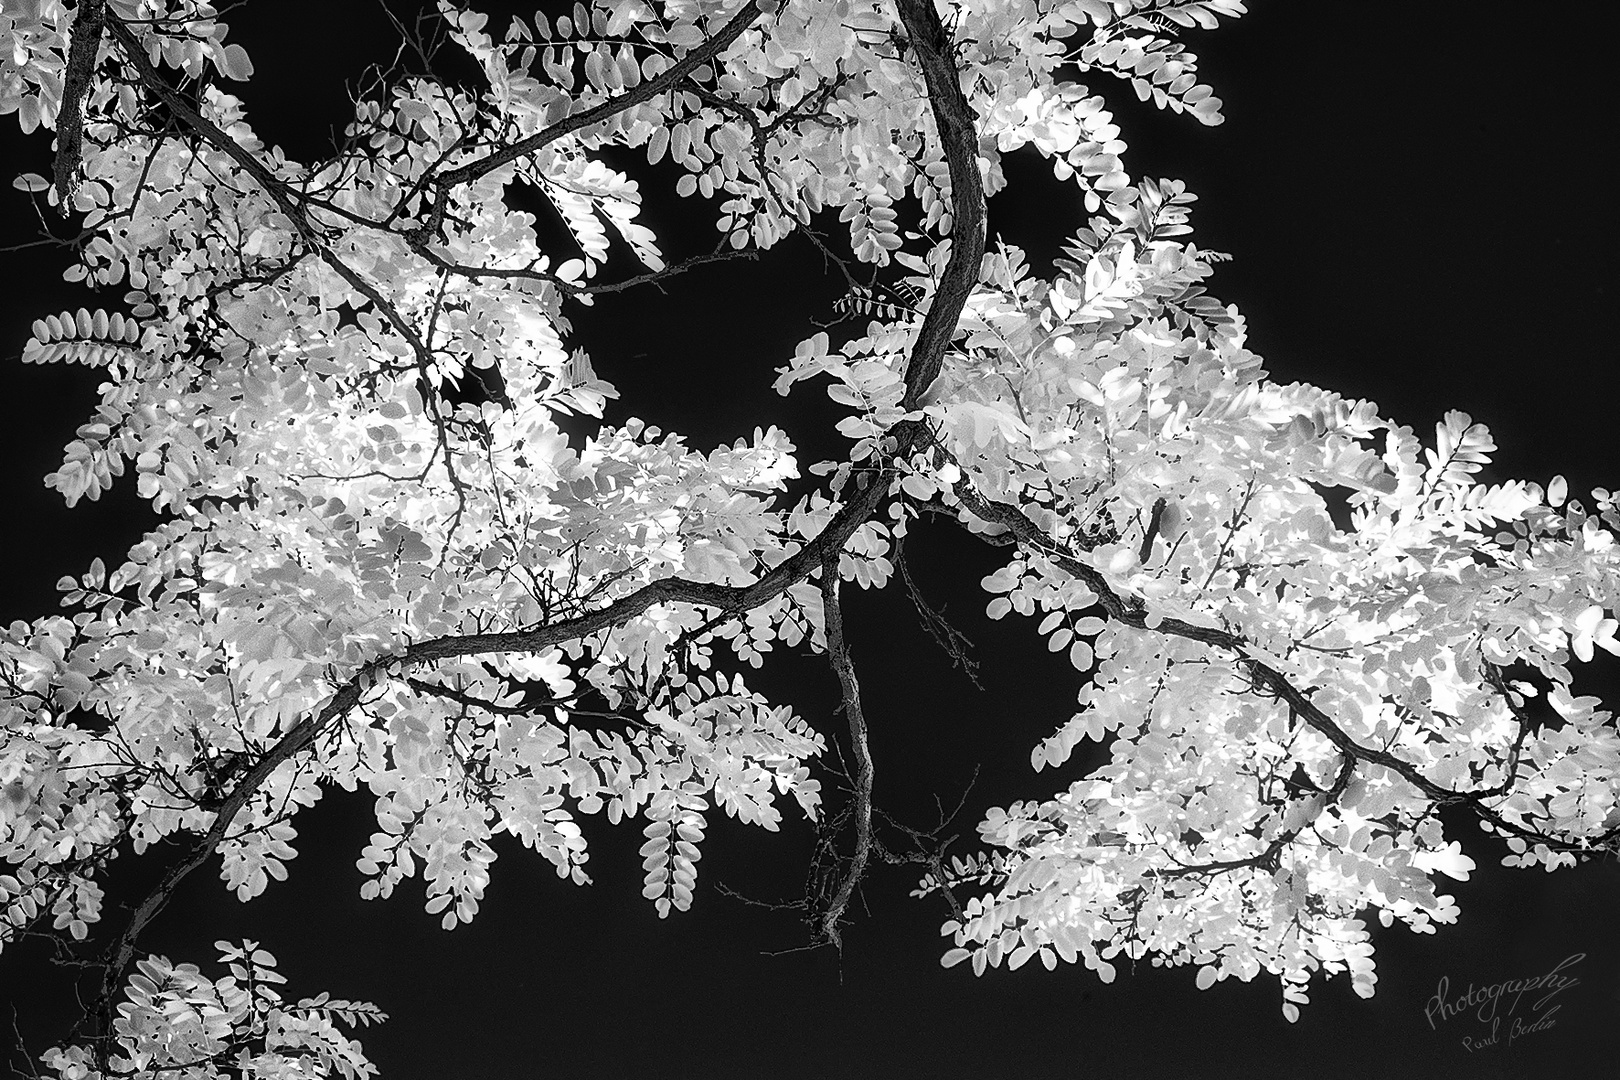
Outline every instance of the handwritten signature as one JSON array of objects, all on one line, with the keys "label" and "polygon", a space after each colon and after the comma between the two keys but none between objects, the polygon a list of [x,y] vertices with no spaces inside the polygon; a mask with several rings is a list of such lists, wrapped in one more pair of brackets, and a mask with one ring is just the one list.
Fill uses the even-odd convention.
[{"label": "handwritten signature", "polygon": [[[1561,1005],[1551,1003],[1557,995],[1580,984],[1579,977],[1566,973],[1585,958],[1586,953],[1576,953],[1567,957],[1544,974],[1527,978],[1506,980],[1481,986],[1469,983],[1466,991],[1454,992],[1448,977],[1441,976],[1436,992],[1426,1003],[1425,1016],[1433,1030],[1470,1011],[1479,1023],[1489,1025],[1488,1036],[1462,1036],[1462,1044],[1469,1052],[1504,1045],[1509,1045],[1523,1036],[1548,1030],[1557,1024],[1554,1018]],[[1527,995],[1532,995],[1525,1012],[1518,1012]]]}]

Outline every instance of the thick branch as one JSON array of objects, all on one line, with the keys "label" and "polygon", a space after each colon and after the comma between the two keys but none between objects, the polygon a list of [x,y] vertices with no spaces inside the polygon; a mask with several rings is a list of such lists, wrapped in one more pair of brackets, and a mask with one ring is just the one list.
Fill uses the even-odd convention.
[{"label": "thick branch", "polygon": [[246,773],[222,804],[210,829],[184,859],[167,871],[159,884],[136,908],[116,942],[110,947],[101,987],[92,1014],[100,1017],[100,1037],[111,1038],[113,1003],[123,973],[134,959],[136,939],[149,923],[162,911],[183,879],[208,859],[224,839],[236,816],[281,763],[309,747],[320,732],[357,706],[364,691],[388,662],[387,658],[368,664],[357,677],[344,686],[318,714],[299,723]]},{"label": "thick branch", "polygon": [[855,828],[854,850],[831,899],[819,917],[819,930],[826,940],[841,948],[841,935],[838,925],[864,872],[872,847],[872,792],[874,773],[868,743],[868,736],[855,669],[844,636],[839,590],[838,555],[833,553],[823,565],[821,583],[828,661],[839,681],[842,701],[841,710],[846,716],[856,768],[853,812]]},{"label": "thick branch", "polygon": [[[985,234],[985,203],[979,175],[975,116],[962,92],[954,58],[954,47],[931,0],[897,0],[898,10],[923,73],[952,188],[952,264],[962,255],[971,259],[972,273],[968,276],[942,275],[929,315],[923,321],[906,375],[907,388],[901,403],[906,410],[914,410],[937,376],[949,341],[953,338],[960,312],[977,281]],[[934,318],[941,311],[949,312],[948,318]]]},{"label": "thick branch", "polygon": [[[167,903],[181,880],[208,859],[223,840],[237,814],[277,768],[311,746],[320,735],[341,722],[359,704],[363,693],[390,672],[451,658],[513,652],[532,653],[623,624],[656,604],[679,602],[718,609],[721,615],[749,610],[776,597],[836,556],[855,530],[875,512],[889,489],[881,476],[858,491],[834,516],[823,532],[754,583],[740,588],[674,578],[653,582],[604,607],[567,620],[526,631],[437,638],[408,647],[400,656],[381,657],[368,663],[339,688],[325,707],[296,724],[259,760],[225,800],[207,834],[143,902],[111,949],[96,1010],[109,1025],[116,986],[133,958],[136,938]],[[960,92],[948,42],[934,8],[915,0],[902,0],[902,16],[922,32],[914,42],[930,86],[948,99],[935,109],[953,188],[957,234],[936,295],[908,362],[906,400],[914,403],[937,374],[967,298],[977,279],[984,243],[984,195],[978,171],[973,116]],[[237,161],[281,202],[289,197],[263,166],[166,87],[148,63],[141,71],[180,118]],[[685,58],[694,62],[679,71],[678,78],[733,40],[760,12],[753,6],[739,13],[716,38]],[[925,424],[909,420],[894,428],[893,453],[904,455],[932,438]],[[138,67],[146,59],[137,40],[114,18],[109,28]],[[577,117],[575,127],[599,121],[607,104]],[[297,227],[308,229],[301,214],[288,212]],[[636,101],[614,99],[622,109]],[[468,175],[473,179],[499,164]]]},{"label": "thick branch", "polygon": [[84,102],[99,51],[105,12],[105,0],[85,0],[79,7],[71,31],[71,41],[63,83],[62,98],[57,121],[57,152],[53,164],[54,182],[62,212],[68,212],[81,159]]}]

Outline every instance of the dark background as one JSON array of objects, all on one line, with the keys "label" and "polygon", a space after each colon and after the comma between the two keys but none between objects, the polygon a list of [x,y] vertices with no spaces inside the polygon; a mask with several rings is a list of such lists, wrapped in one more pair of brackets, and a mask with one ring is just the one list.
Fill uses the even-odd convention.
[{"label": "dark background", "polygon": [[[1371,1002],[1354,998],[1345,979],[1313,984],[1313,1004],[1290,1026],[1269,978],[1195,991],[1191,970],[1125,969],[1110,987],[1079,967],[972,973],[939,968],[941,907],[907,898],[914,871],[877,869],[842,953],[796,950],[808,936],[793,914],[746,905],[713,885],[766,901],[800,896],[812,835],[797,821],[773,837],[711,816],[695,907],[662,923],[640,895],[639,831],[587,820],[595,885],[574,888],[508,841],[476,922],[448,934],[422,911],[419,881],[389,902],[360,902],[354,861],[370,830],[368,799],[336,793],[296,822],[302,837],[290,881],[241,906],[208,874],[195,874],[142,944],[208,966],[215,938],[255,937],[279,956],[293,995],[320,991],[377,1002],[394,1019],[360,1037],[388,1080],[458,1080],[489,1075],[621,1078],[846,1077],[1521,1077],[1606,1075],[1620,1003],[1620,872],[1612,859],[1553,874],[1499,868],[1499,846],[1452,822],[1481,867],[1467,883],[1447,883],[1462,907],[1461,922],[1432,936],[1377,930],[1380,982]],[[1140,105],[1126,86],[1101,79],[1130,145],[1131,174],[1183,178],[1199,196],[1195,241],[1237,257],[1216,274],[1215,295],[1239,305],[1271,374],[1370,398],[1423,434],[1451,407],[1490,423],[1499,445],[1495,478],[1568,476],[1572,493],[1620,484],[1613,438],[1617,218],[1602,149],[1614,142],[1608,51],[1618,22],[1611,4],[1590,0],[1548,8],[1481,0],[1390,5],[1256,0],[1250,16],[1192,41],[1228,119],[1214,130]],[[1016,620],[988,623],[976,583],[995,555],[939,528],[921,530],[907,549],[922,590],[976,643],[983,692],[949,666],[898,589],[845,601],[878,761],[877,800],[908,823],[931,826],[980,770],[955,827],[969,841],[984,807],[1053,793],[1096,759],[1078,755],[1058,776],[1030,774],[1028,748],[1070,713],[1077,677]],[[710,268],[578,312],[579,339],[623,395],[608,417],[643,416],[706,449],[777,422],[800,443],[804,463],[840,453],[817,389],[784,401],[769,391],[773,371],[842,291],[804,240],[790,240],[758,262]],[[79,369],[25,367],[15,362],[33,317],[97,303],[58,279],[65,255],[36,249],[0,253],[0,405],[3,445],[0,619],[31,618],[55,608],[54,581],[99,554],[113,563],[152,519],[126,486],[70,512],[40,482],[92,404],[95,380]],[[243,92],[259,134],[309,161],[346,117],[345,81],[395,53],[380,7],[361,0],[262,0],[226,17],[259,68]],[[1469,1017],[1431,1028],[1424,1007],[1443,976],[1456,988],[1540,975],[1573,953],[1584,953],[1552,1029],[1473,1053],[1461,1041],[1489,1033]],[[1044,262],[1082,220],[1079,202],[1036,158],[1010,160],[1011,188],[992,202],[992,230]],[[33,1050],[62,1035],[73,989],[34,943],[0,957],[0,986]],[[776,655],[752,682],[832,733],[835,684],[817,660]],[[713,208],[649,194],[647,218],[675,256],[711,245]],[[2,118],[5,172],[48,171],[49,145]],[[1,244],[25,241],[38,225],[25,196],[0,186]],[[1616,666],[1601,652],[1585,687],[1617,699]],[[158,867],[127,859],[119,870],[132,890]]]}]

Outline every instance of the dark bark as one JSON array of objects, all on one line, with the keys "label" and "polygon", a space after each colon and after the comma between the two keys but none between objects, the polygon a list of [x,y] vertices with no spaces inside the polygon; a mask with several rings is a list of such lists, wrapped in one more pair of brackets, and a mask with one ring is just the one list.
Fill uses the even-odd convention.
[{"label": "dark bark", "polygon": [[105,0],[82,0],[71,29],[71,40],[64,78],[62,99],[57,119],[57,152],[53,163],[54,183],[62,213],[69,211],[81,160],[84,105],[101,42],[105,13]]}]

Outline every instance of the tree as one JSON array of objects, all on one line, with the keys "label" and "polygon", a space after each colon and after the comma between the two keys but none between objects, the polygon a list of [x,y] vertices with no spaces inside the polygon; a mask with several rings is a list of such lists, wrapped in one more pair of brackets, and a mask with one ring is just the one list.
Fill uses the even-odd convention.
[{"label": "tree", "polygon": [[[1060,766],[1086,737],[1107,745],[1113,761],[1050,797],[989,812],[977,857],[943,859],[938,837],[915,835],[925,891],[951,908],[949,964],[1081,960],[1107,980],[1118,956],[1197,965],[1197,983],[1275,974],[1291,1019],[1315,969],[1374,986],[1363,908],[1423,930],[1456,914],[1429,874],[1466,875],[1473,862],[1443,835],[1438,808],[1463,807],[1508,844],[1510,863],[1554,867],[1615,847],[1614,736],[1608,715],[1574,691],[1570,662],[1615,645],[1614,506],[1600,490],[1590,511],[1554,485],[1474,483],[1493,446],[1485,428],[1453,413],[1428,447],[1366,403],[1264,380],[1237,315],[1202,292],[1214,257],[1187,243],[1189,193],[1123,172],[1117,131],[1099,99],[1063,80],[1084,69],[1122,75],[1156,102],[1213,123],[1220,110],[1174,32],[1242,12],[1237,2],[949,8],[790,4],[779,9],[615,4],[491,36],[478,16],[446,8],[446,26],[484,81],[415,74],[373,91],[331,161],[306,167],[260,145],[215,76],[246,78],[247,57],[203,7],[87,3],[79,13],[8,4],[8,111],[58,132],[57,173],[19,184],[83,216],[82,278],[128,291],[121,310],[42,318],[24,357],[105,367],[105,400],[51,480],[69,501],[99,494],[133,461],[139,492],[168,518],[119,568],[62,583],[72,614],[12,626],[6,647],[6,931],[88,939],[111,858],[180,836],[190,850],[108,943],[83,1045],[46,1056],[59,1074],[214,1072],[242,1056],[268,1076],[308,1051],[321,1071],[365,1072],[360,1052],[332,1023],[376,1016],[357,1003],[277,998],[273,959],[253,945],[222,946],[225,978],[149,957],[127,981],[139,938],[181,878],[219,853],[226,883],[247,899],[287,872],[296,815],[330,784],[377,794],[379,829],[361,859],[380,897],[423,861],[432,911],[452,927],[477,913],[498,829],[516,835],[576,881],[585,878],[579,815],[643,816],[648,896],[664,915],[691,902],[706,811],[776,827],[781,796],[823,814],[811,763],[835,735],[763,700],[738,673],[780,645],[824,651],[844,688],[847,844],[806,906],[819,938],[835,944],[857,882],[874,856],[900,857],[874,837],[873,773],[854,662],[843,642],[839,584],[886,585],[908,531],[948,519],[1008,550],[989,613],[1042,616],[1038,632],[1090,677],[1076,717],[1034,751],[1036,768]],[[629,283],[608,277],[609,227],[644,264],[641,284],[807,231],[848,277],[847,310],[870,323],[856,336],[812,335],[780,372],[780,389],[825,378],[851,448],[802,482],[785,434],[704,455],[637,423],[570,440],[559,417],[598,414],[609,388],[568,341],[567,307]],[[1096,214],[1053,281],[1035,280],[1014,250],[984,251],[984,194],[1003,183],[998,156],[1025,144],[1041,150]],[[722,249],[668,266],[637,214],[641,189],[610,163],[623,146],[682,166],[679,193],[721,199]],[[529,187],[568,221],[573,249],[543,243],[511,192]],[[833,207],[849,225],[851,258],[814,228]]]}]

